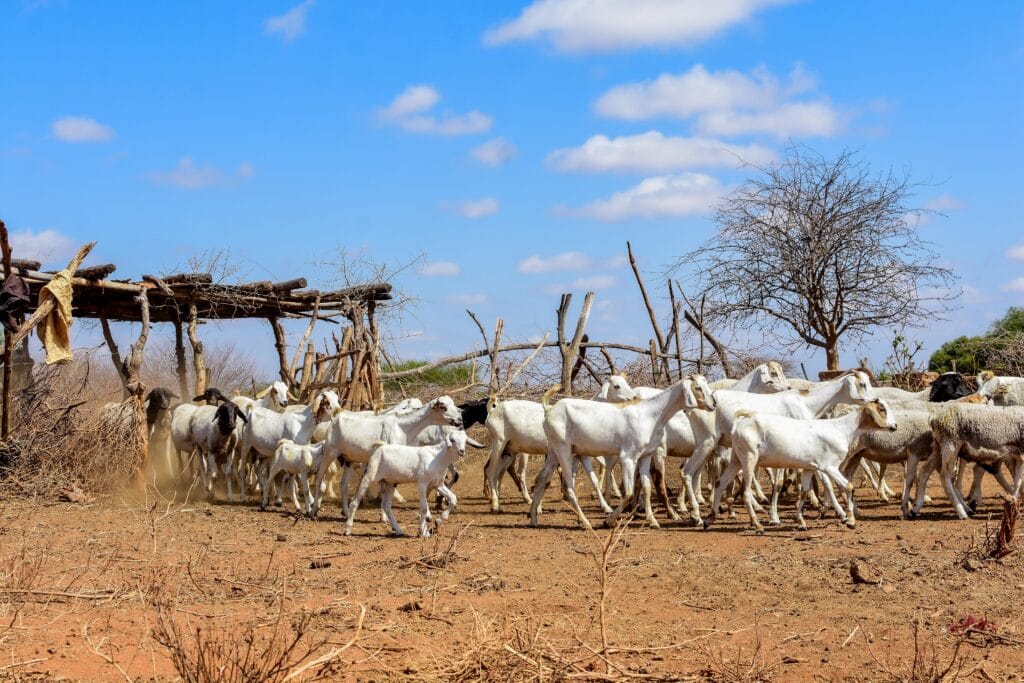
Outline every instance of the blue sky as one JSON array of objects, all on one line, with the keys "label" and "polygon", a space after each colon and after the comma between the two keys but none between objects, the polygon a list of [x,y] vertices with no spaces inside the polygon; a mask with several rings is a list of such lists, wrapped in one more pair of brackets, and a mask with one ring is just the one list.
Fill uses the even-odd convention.
[{"label": "blue sky", "polygon": [[[431,357],[473,347],[478,334],[463,311],[468,305],[487,321],[504,315],[508,337],[528,339],[551,329],[560,291],[597,290],[593,337],[645,344],[650,334],[623,253],[628,238],[650,277],[710,235],[709,206],[746,176],[734,158],[769,161],[790,141],[830,154],[851,146],[880,169],[906,169],[921,186],[917,205],[941,210],[918,227],[962,280],[961,308],[943,322],[910,334],[932,348],[956,334],[978,333],[1010,305],[1024,305],[1024,238],[1021,160],[1024,156],[1024,11],[1018,2],[791,2],[767,0],[549,0],[502,2],[309,0],[304,2],[159,3],[7,0],[0,3],[0,214],[16,237],[16,251],[59,265],[81,241],[99,240],[92,262],[116,262],[121,276],[173,269],[198,252],[228,248],[247,279],[286,278],[302,273],[325,282],[338,247],[397,266],[423,256],[397,283],[419,300],[392,332],[404,357]],[[272,364],[271,339],[263,325],[225,324],[207,334],[250,342],[260,364]],[[884,359],[890,332],[844,351],[842,360]],[[824,361],[809,349],[794,355],[816,369]],[[94,340],[94,331],[81,326],[80,342]]]}]

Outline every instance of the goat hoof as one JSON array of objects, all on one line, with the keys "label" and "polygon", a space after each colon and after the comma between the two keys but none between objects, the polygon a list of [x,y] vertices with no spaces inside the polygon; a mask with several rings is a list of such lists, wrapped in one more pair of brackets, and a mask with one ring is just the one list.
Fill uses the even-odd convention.
[{"label": "goat hoof", "polygon": [[807,525],[805,524],[801,524],[798,526],[798,530],[801,531],[807,531],[808,529]]},{"label": "goat hoof", "polygon": [[702,524],[702,529],[707,530],[712,522],[709,520],[704,520]]},{"label": "goat hoof", "polygon": [[769,526],[779,526],[781,525],[781,521],[779,520],[769,520],[768,525]]},{"label": "goat hoof", "polygon": [[761,526],[759,526],[754,529],[756,535],[764,535],[765,533],[765,529]]},{"label": "goat hoof", "polygon": [[855,529],[856,528],[856,524],[855,520],[848,520],[843,523],[845,524],[847,528],[851,529]]}]

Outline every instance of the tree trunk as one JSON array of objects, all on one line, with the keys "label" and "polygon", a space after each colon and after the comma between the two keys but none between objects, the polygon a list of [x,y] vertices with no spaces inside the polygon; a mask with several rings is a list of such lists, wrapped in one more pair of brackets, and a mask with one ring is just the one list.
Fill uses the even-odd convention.
[{"label": "tree trunk", "polygon": [[830,340],[826,342],[827,370],[832,371],[837,371],[841,369],[840,365],[839,354],[838,340]]}]

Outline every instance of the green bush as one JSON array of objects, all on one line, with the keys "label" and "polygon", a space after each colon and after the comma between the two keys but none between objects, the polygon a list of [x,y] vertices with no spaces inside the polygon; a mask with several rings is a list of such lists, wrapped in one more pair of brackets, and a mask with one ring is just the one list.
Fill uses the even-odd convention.
[{"label": "green bush", "polygon": [[[402,380],[405,385],[430,385],[447,388],[462,387],[472,382],[472,365],[468,363],[441,366]],[[412,360],[399,363],[394,366],[385,365],[382,369],[384,373],[407,370],[427,365],[428,361],[420,361]],[[385,384],[386,390],[398,390],[398,382],[389,379]]]},{"label": "green bush", "polygon": [[987,334],[973,337],[961,336],[942,345],[929,359],[929,369],[936,372],[945,372],[953,370],[954,364],[957,371],[967,374],[976,374],[982,370],[989,369],[999,372],[1001,368],[993,366],[999,351],[1009,343],[1024,336],[1024,308],[1011,307],[1003,317],[993,323]]}]

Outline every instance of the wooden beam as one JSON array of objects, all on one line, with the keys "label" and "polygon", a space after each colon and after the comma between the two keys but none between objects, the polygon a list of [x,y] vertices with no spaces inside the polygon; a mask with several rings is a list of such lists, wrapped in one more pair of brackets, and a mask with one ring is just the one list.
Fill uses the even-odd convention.
[{"label": "wooden beam", "polygon": [[[26,270],[39,270],[42,264],[38,261],[22,259],[11,259],[9,268],[14,268]],[[8,274],[5,269],[5,279]],[[8,269],[8,266],[4,267]]]},{"label": "wooden beam", "polygon": [[289,292],[298,289],[303,289],[308,286],[306,278],[300,277],[294,279],[278,282],[272,284],[272,290],[278,293]]},{"label": "wooden beam", "polygon": [[182,273],[163,277],[163,280],[169,285],[184,285],[207,284],[212,284],[213,280],[213,276],[209,273]]},{"label": "wooden beam", "polygon": [[117,266],[113,264],[104,264],[80,268],[74,272],[74,277],[90,280],[102,280],[117,270]]}]

